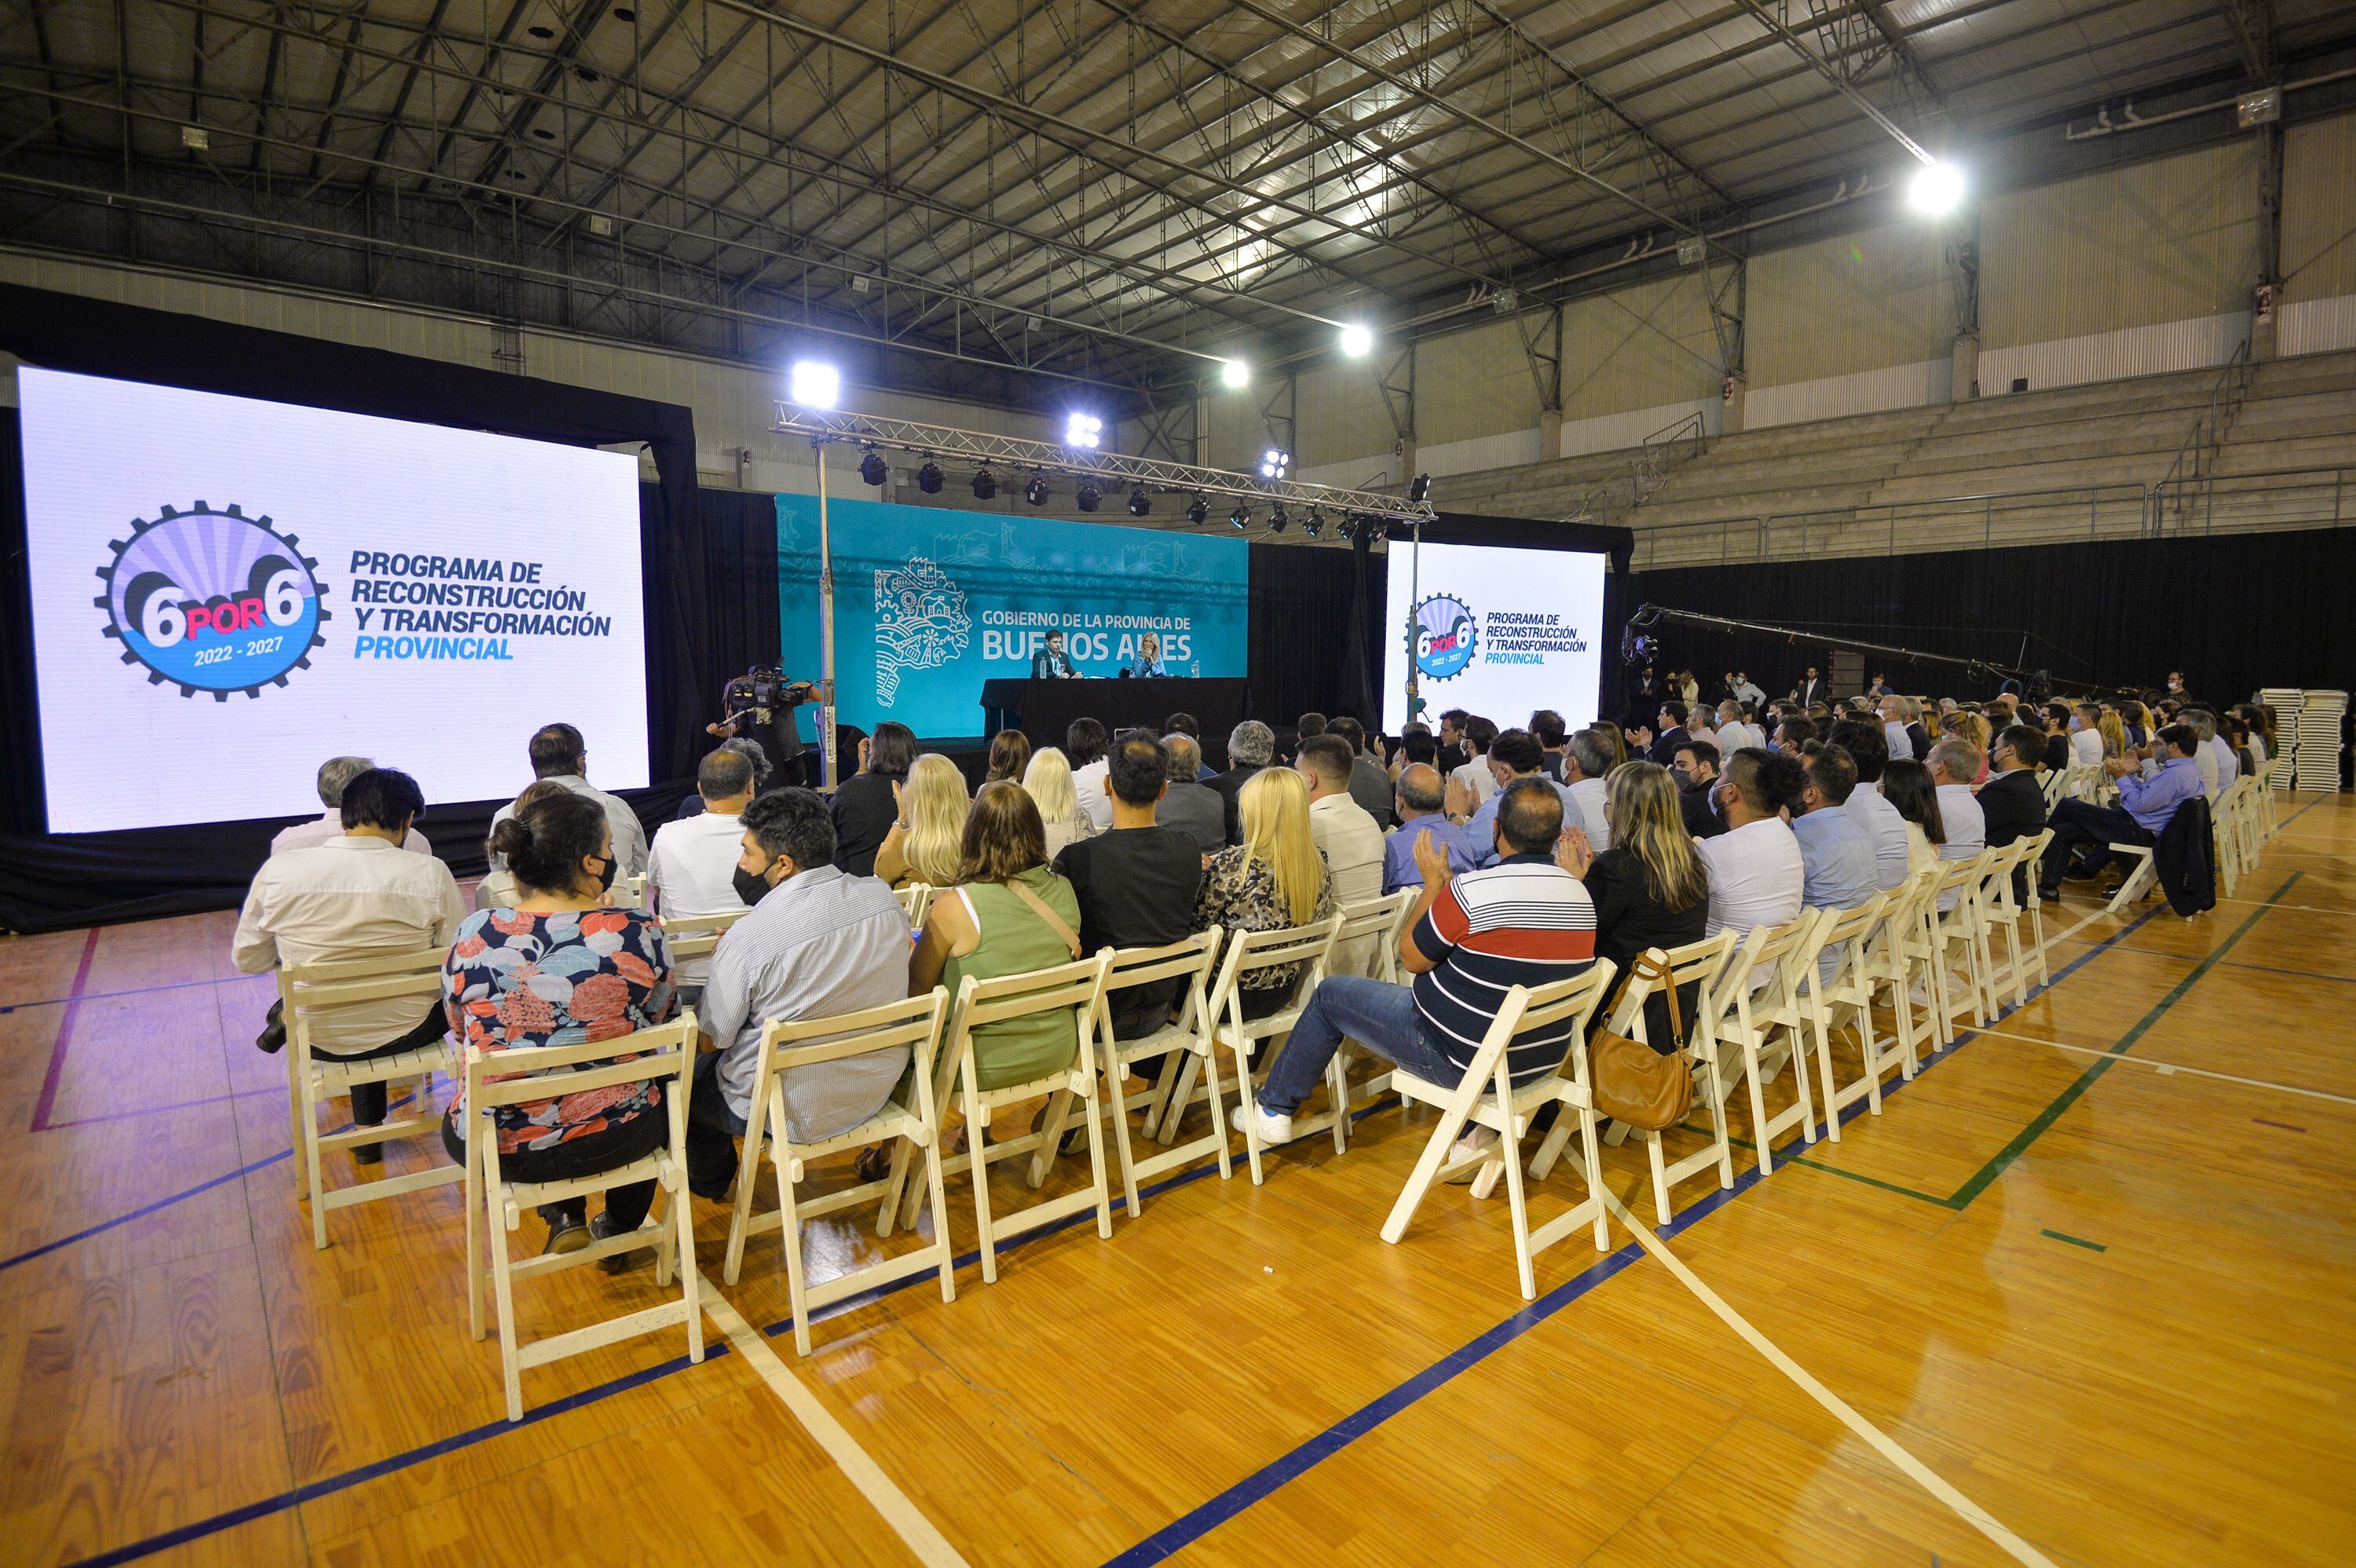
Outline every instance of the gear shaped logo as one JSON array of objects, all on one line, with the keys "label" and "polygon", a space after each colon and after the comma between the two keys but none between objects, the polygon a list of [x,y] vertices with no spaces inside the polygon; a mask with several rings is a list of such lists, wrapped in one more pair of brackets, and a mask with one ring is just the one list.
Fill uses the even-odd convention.
[{"label": "gear shaped logo", "polygon": [[109,617],[102,635],[123,644],[123,663],[145,667],[150,685],[176,683],[186,699],[206,691],[223,703],[237,690],[257,699],[264,686],[286,687],[290,671],[310,667],[310,650],[325,645],[318,627],[329,618],[316,560],[302,554],[295,536],[279,534],[267,516],[249,518],[236,504],[217,508],[199,499],[185,510],[166,505],[155,519],[133,519],[131,538],[110,541],[113,559],[95,571],[105,588],[91,602]]},{"label": "gear shaped logo", "polygon": [[1458,598],[1442,595],[1424,599],[1418,606],[1414,626],[1416,667],[1421,675],[1436,680],[1446,680],[1462,673],[1474,660],[1477,640],[1474,613]]}]

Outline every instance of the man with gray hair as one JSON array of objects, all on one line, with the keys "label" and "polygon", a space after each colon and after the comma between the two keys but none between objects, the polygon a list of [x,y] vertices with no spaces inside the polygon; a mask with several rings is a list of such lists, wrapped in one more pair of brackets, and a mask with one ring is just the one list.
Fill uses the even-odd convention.
[{"label": "man with gray hair", "polygon": [[1168,790],[1155,806],[1155,824],[1186,833],[1206,856],[1226,847],[1226,803],[1215,790],[1198,781],[1201,750],[1192,736],[1174,731],[1162,739],[1168,756]]},{"label": "man with gray hair", "polygon": [[1207,781],[1208,786],[1223,797],[1226,843],[1231,846],[1244,842],[1237,799],[1242,786],[1248,778],[1270,765],[1276,747],[1272,730],[1257,720],[1247,720],[1237,725],[1231,732],[1228,748],[1229,770]]},{"label": "man with gray hair", "polygon": [[[1578,803],[1590,848],[1599,855],[1611,848],[1611,837],[1604,805],[1606,791],[1605,776],[1614,764],[1613,753],[1602,736],[1592,729],[1583,729],[1569,737],[1564,758],[1564,777],[1573,799]],[[1676,731],[1679,743],[1670,753],[1692,744],[1681,725]]]},{"label": "man with gray hair", "polygon": [[2193,756],[2201,776],[2204,794],[2212,806],[2222,791],[2236,782],[2240,773],[2239,762],[2231,745],[2219,736],[2214,714],[2205,709],[2186,709],[2180,720],[2194,729],[2200,743]]},{"label": "man with gray hair", "polygon": [[1481,859],[1467,830],[1443,815],[1444,786],[1440,772],[1432,765],[1418,763],[1402,769],[1395,793],[1400,826],[1385,839],[1383,893],[1387,896],[1405,887],[1422,887],[1424,879],[1417,859],[1418,844],[1428,836],[1445,848],[1451,875],[1472,870]]},{"label": "man with gray hair", "polygon": [[[345,789],[355,777],[376,767],[372,760],[365,757],[347,755],[330,758],[320,765],[316,777],[317,795],[326,810],[318,819],[304,821],[281,830],[272,840],[269,854],[275,855],[294,849],[317,847],[345,835],[340,810]],[[412,826],[400,846],[402,849],[418,854],[433,854],[430,843]]]},{"label": "man with gray hair", "polygon": [[[648,909],[662,916],[691,918],[742,912],[748,907],[734,887],[735,866],[742,850],[742,814],[755,794],[756,773],[752,761],[733,741],[706,754],[699,767],[697,785],[703,812],[661,825],[649,849],[647,896]],[[691,958],[678,964],[680,1001],[690,1006],[700,999],[710,960]]]}]

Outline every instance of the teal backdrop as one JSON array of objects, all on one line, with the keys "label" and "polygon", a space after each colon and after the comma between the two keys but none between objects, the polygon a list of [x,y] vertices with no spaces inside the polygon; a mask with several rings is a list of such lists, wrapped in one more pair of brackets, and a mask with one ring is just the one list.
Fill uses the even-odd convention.
[{"label": "teal backdrop", "polygon": [[[1033,652],[1052,625],[1065,631],[1066,649],[1085,676],[1116,677],[1134,657],[1138,639],[1150,630],[1161,638],[1163,662],[1170,675],[1244,677],[1248,658],[1249,548],[1243,539],[852,499],[828,504],[834,566],[838,708],[841,720],[868,731],[887,719],[906,724],[920,736],[969,736],[982,732],[981,688],[986,678],[1028,675]],[[780,644],[788,674],[815,679],[821,667],[817,499],[809,495],[776,496]]]}]

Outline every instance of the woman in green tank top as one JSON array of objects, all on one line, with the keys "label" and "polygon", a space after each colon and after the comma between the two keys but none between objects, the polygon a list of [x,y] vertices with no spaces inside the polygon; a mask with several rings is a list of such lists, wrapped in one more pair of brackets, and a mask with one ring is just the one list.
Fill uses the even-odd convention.
[{"label": "woman in green tank top", "polygon": [[[988,979],[1072,963],[1080,915],[1074,889],[1045,864],[1044,827],[1036,807],[1020,785],[1002,780],[987,785],[976,797],[964,831],[962,884],[936,896],[911,963],[912,996],[945,984],[954,997],[967,975]],[[984,1090],[1034,1081],[1069,1066],[1077,1053],[1076,1026],[1071,1011],[1064,1009],[986,1026],[973,1037],[979,1084]],[[1030,902],[1034,898],[1063,923],[1060,932]]]}]

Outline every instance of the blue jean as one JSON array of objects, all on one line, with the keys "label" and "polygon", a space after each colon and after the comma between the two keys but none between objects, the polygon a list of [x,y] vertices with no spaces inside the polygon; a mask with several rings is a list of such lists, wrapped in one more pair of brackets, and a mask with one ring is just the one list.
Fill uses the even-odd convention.
[{"label": "blue jean", "polygon": [[1318,1085],[1345,1035],[1409,1072],[1438,1083],[1454,1083],[1462,1072],[1427,1040],[1410,987],[1355,976],[1332,976],[1319,986],[1271,1068],[1258,1096],[1260,1106],[1271,1114],[1290,1115]]}]

